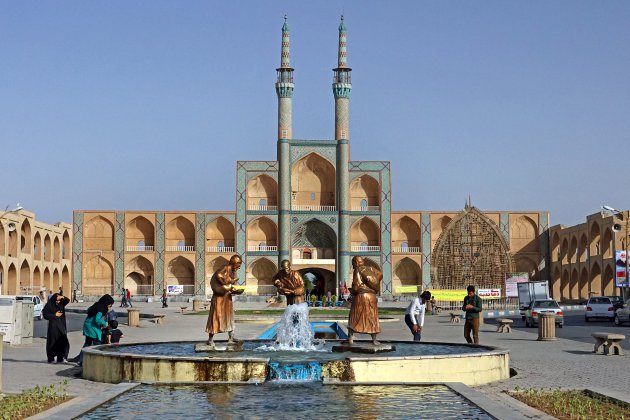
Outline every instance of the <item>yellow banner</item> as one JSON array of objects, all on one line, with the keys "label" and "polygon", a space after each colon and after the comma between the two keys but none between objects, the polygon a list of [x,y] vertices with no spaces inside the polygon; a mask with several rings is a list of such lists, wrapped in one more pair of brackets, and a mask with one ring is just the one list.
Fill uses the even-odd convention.
[{"label": "yellow banner", "polygon": [[463,302],[464,297],[467,295],[467,291],[464,289],[447,290],[433,289],[434,290],[429,289],[433,298],[437,301]]},{"label": "yellow banner", "polygon": [[418,286],[399,286],[395,288],[395,293],[401,294],[406,293],[417,293],[418,291]]}]

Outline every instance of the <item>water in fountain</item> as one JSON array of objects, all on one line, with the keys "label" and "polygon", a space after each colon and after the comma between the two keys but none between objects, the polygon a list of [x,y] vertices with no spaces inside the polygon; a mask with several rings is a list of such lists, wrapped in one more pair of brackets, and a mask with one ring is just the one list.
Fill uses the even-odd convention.
[{"label": "water in fountain", "polygon": [[269,369],[268,380],[275,381],[321,381],[322,367],[319,362],[294,363],[288,363],[270,362],[268,365]]},{"label": "water in fountain", "polygon": [[308,319],[309,313],[308,307],[306,303],[299,303],[301,304],[288,305],[285,311],[282,319],[277,328],[277,348],[280,350],[296,350],[301,351],[318,350],[314,344],[313,340],[314,336],[311,325]]}]

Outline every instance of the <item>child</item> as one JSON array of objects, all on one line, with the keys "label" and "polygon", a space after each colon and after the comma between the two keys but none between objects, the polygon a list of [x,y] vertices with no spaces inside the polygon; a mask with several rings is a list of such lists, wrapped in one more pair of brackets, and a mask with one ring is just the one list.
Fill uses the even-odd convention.
[{"label": "child", "polygon": [[108,343],[111,344],[119,344],[120,340],[124,336],[121,330],[118,329],[118,324],[117,320],[110,320],[109,322],[109,326]]}]

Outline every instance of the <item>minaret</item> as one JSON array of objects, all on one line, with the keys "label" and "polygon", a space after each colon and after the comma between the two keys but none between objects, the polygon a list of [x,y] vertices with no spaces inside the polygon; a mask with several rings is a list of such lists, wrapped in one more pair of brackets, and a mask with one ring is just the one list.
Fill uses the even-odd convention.
[{"label": "minaret", "polygon": [[337,68],[333,69],[334,75],[332,87],[335,99],[335,138],[337,142],[337,206],[339,211],[337,269],[337,284],[351,283],[350,273],[349,230],[349,202],[348,198],[349,180],[348,164],[349,160],[349,101],[351,89],[351,69],[347,66],[346,29],[343,14],[339,27],[338,62]]},{"label": "minaret", "polygon": [[279,166],[278,182],[279,188],[279,213],[278,217],[279,237],[279,245],[278,268],[283,259],[289,259],[290,235],[290,220],[291,200],[290,179],[291,175],[290,160],[290,146],[289,141],[292,137],[292,95],[294,90],[293,77],[293,70],[290,66],[290,44],[289,29],[287,23],[287,17],[285,14],[282,29],[281,64],[277,71],[277,81],[275,85],[278,98],[278,141],[277,150]]}]

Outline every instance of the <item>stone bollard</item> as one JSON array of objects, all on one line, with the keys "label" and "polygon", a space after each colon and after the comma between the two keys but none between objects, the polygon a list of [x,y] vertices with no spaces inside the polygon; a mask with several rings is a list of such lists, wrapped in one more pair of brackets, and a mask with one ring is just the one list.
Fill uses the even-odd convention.
[{"label": "stone bollard", "polygon": [[552,341],[556,340],[555,321],[555,314],[538,314],[538,341]]},{"label": "stone bollard", "polygon": [[194,299],[192,303],[193,303],[193,311],[200,311],[201,307],[201,302],[202,301]]},{"label": "stone bollard", "polygon": [[482,311],[480,312],[479,313],[479,325],[480,327],[484,325],[484,318],[483,311]]},{"label": "stone bollard", "polygon": [[128,326],[133,327],[138,327],[139,325],[139,313],[140,313],[139,309],[128,309]]},{"label": "stone bollard", "polygon": [[0,393],[2,390],[2,371],[3,355],[3,351],[4,333],[0,333]]}]

